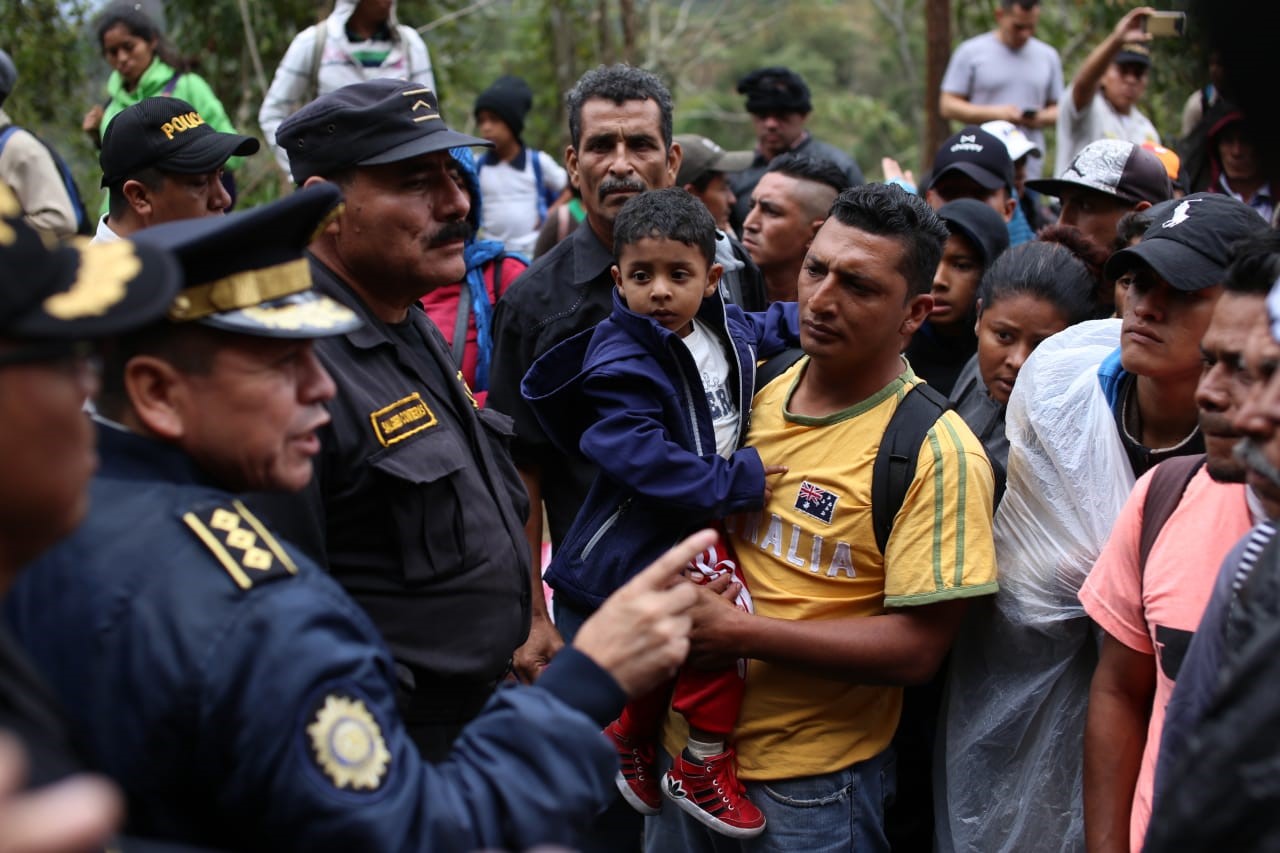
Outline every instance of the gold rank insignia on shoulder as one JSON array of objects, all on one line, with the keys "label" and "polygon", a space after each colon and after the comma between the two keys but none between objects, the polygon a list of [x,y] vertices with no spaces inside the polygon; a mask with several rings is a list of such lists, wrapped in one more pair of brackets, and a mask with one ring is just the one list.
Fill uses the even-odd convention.
[{"label": "gold rank insignia on shoulder", "polygon": [[391,761],[391,756],[377,721],[361,699],[337,694],[329,694],[311,717],[306,732],[310,740],[312,756],[318,767],[337,789],[376,791],[381,785]]},{"label": "gold rank insignia on shoulder", "polygon": [[297,567],[279,543],[259,520],[237,499],[226,503],[207,504],[183,514],[183,521],[207,547],[240,588],[246,590],[264,582],[295,575]]},{"label": "gold rank insignia on shoulder", "polygon": [[464,391],[473,408],[479,409],[479,406],[473,393],[463,373],[460,369],[456,375],[463,388]]},{"label": "gold rank insignia on shoulder", "polygon": [[413,435],[436,425],[438,421],[435,415],[422,399],[417,391],[369,414],[369,418],[376,438],[383,447],[388,447]]}]

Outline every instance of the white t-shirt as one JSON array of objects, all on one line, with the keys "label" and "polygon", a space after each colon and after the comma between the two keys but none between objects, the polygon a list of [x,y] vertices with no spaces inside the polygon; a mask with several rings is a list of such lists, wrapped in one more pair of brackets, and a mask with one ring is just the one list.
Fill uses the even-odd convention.
[{"label": "white t-shirt", "polygon": [[551,194],[559,194],[567,184],[567,172],[544,152],[526,148],[521,169],[517,170],[511,162],[482,162],[479,174],[481,197],[481,237],[502,242],[507,252],[519,252],[531,257],[542,221],[539,215],[539,191],[535,177],[532,153],[538,157],[543,185]]},{"label": "white t-shirt", "polygon": [[118,241],[122,239],[119,235],[114,232],[107,223],[108,215],[101,215],[95,234],[91,242],[97,244],[109,243]]},{"label": "white t-shirt", "polygon": [[723,347],[715,336],[709,333],[695,321],[690,334],[682,340],[692,355],[701,377],[702,384],[713,421],[717,453],[727,458],[738,448],[738,437],[740,417],[737,401],[729,385],[729,364]]},{"label": "white t-shirt", "polygon": [[1064,173],[1077,153],[1088,144],[1099,139],[1121,139],[1138,145],[1147,141],[1159,143],[1160,139],[1155,127],[1135,105],[1126,116],[1118,113],[1105,98],[1100,88],[1096,93],[1092,101],[1084,110],[1077,112],[1069,88],[1060,103],[1057,127],[1057,150],[1054,173],[1055,178]]}]

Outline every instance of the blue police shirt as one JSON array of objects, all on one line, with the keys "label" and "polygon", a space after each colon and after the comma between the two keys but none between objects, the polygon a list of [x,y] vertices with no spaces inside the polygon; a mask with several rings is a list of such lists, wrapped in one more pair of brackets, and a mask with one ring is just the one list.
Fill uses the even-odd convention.
[{"label": "blue police shirt", "polygon": [[616,715],[624,697],[614,681],[582,654],[566,648],[535,686],[499,690],[438,766],[424,763],[403,731],[395,706],[393,662],[371,622],[341,588],[293,547],[278,541],[242,504],[210,484],[178,449],[100,424],[101,468],[92,485],[90,515],[73,536],[24,571],[4,606],[15,635],[80,727],[92,761],[126,790],[131,833],[208,846],[276,850],[468,850],[481,847],[521,848],[541,842],[573,844],[577,831],[611,798],[617,757],[599,729]]}]

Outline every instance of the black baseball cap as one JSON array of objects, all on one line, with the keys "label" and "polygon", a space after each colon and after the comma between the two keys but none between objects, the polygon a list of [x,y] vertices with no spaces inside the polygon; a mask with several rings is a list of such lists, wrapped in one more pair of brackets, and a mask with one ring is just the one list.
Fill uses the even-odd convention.
[{"label": "black baseball cap", "polygon": [[231,156],[247,156],[259,150],[260,144],[254,137],[216,131],[210,127],[191,104],[177,98],[158,96],[146,99],[122,111],[110,122],[103,136],[99,159],[103,174],[101,186],[108,187],[119,184],[143,168],[154,168],[177,174],[203,174],[219,169]]},{"label": "black baseball cap", "polygon": [[1078,152],[1066,170],[1057,179],[1039,179],[1026,181],[1028,188],[1055,197],[1061,196],[1064,190],[1076,187],[1096,191],[1131,204],[1147,201],[1154,205],[1172,197],[1172,189],[1166,167],[1155,153],[1128,141],[1113,139],[1102,139],[1090,143]]},{"label": "black baseball cap", "polygon": [[181,283],[180,267],[169,253],[123,240],[94,245],[84,238],[49,245],[21,217],[19,201],[0,183],[0,337],[28,340],[84,340],[114,335],[140,327],[162,316]]},{"label": "black baseball cap", "polygon": [[757,69],[743,76],[737,83],[737,91],[747,96],[745,105],[748,112],[755,114],[799,112],[806,115],[812,111],[811,95],[808,86],[800,75],[786,67],[777,66]]},{"label": "black baseball cap", "polygon": [[995,190],[1005,186],[1012,196],[1014,189],[1014,177],[1013,162],[1003,141],[999,138],[976,126],[970,125],[944,141],[935,156],[933,169],[925,190],[931,189],[944,174],[958,172],[967,176],[989,190]]},{"label": "black baseball cap", "polygon": [[276,141],[288,154],[292,176],[299,186],[312,176],[327,176],[350,167],[392,163],[460,146],[493,148],[492,142],[450,130],[442,119],[435,91],[420,84],[397,79],[377,79],[346,86],[316,99],[285,120],[277,130]]},{"label": "black baseball cap", "polygon": [[221,216],[171,222],[135,232],[137,243],[170,250],[181,264],[186,282],[168,307],[167,318],[174,323],[193,322],[230,332],[268,338],[315,338],[341,334],[361,326],[361,321],[350,308],[313,290],[309,264],[303,252],[318,232],[338,213],[342,194],[335,184],[322,183],[301,190],[269,205]]},{"label": "black baseball cap", "polygon": [[963,236],[981,255],[984,268],[989,267],[994,260],[1008,248],[1010,241],[1008,227],[1003,217],[988,205],[975,199],[965,198],[948,202],[938,209],[937,216],[942,219],[951,234]]},{"label": "black baseball cap", "polygon": [[1111,62],[1114,64],[1123,65],[1127,64],[1140,65],[1144,67],[1149,67],[1151,63],[1151,50],[1146,44],[1138,42],[1124,43]]},{"label": "black baseball cap", "polygon": [[1231,259],[1231,245],[1240,239],[1268,230],[1267,222],[1247,205],[1227,195],[1203,192],[1161,203],[1149,209],[1152,221],[1139,243],[1113,254],[1104,267],[1106,278],[1114,280],[1137,264],[1145,264],[1173,287],[1184,292],[1201,290],[1221,283]]},{"label": "black baseball cap", "polygon": [[674,136],[674,141],[680,144],[683,154],[676,182],[678,186],[694,183],[709,172],[734,173],[742,171],[749,167],[754,160],[755,154],[751,151],[726,151],[708,137],[695,134]]}]

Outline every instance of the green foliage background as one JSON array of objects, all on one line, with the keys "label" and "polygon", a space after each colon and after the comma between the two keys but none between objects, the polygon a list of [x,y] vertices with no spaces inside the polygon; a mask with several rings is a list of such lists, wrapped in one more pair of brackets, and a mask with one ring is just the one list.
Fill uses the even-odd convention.
[{"label": "green foliage background", "polygon": [[[812,89],[815,109],[809,124],[817,136],[851,150],[871,179],[879,176],[879,158],[892,155],[910,168],[916,164],[927,109],[935,109],[936,95],[924,93],[925,0],[667,0],[399,0],[401,22],[425,28],[446,116],[455,127],[470,128],[473,97],[498,75],[511,72],[527,78],[537,95],[524,135],[530,144],[559,154],[568,140],[561,95],[583,71],[599,63],[627,59],[660,73],[676,95],[676,132],[702,132],[728,147],[751,147],[751,125],[733,86],[738,76],[759,65],[786,64],[803,74]],[[15,120],[38,131],[71,161],[87,198],[97,190],[96,154],[78,127],[85,109],[104,98],[107,68],[94,43],[93,14],[103,6],[101,0],[8,0],[0,5],[0,45],[9,50],[21,72],[18,87],[5,106]],[[251,44],[257,48],[267,81],[295,33],[327,14],[332,0],[144,0],[149,10],[162,12],[168,39],[213,86],[241,130],[257,134],[256,115],[263,93],[253,67]],[[1059,48],[1068,77],[1129,6],[1110,0],[1043,0],[1039,37]],[[1152,77],[1143,109],[1172,143],[1185,97],[1203,82],[1202,63],[1190,39],[1157,42]],[[239,179],[249,204],[274,197],[285,188],[270,157],[250,157]],[[997,0],[952,0],[952,44],[990,28]],[[1179,8],[1181,0],[1157,4]]]}]

